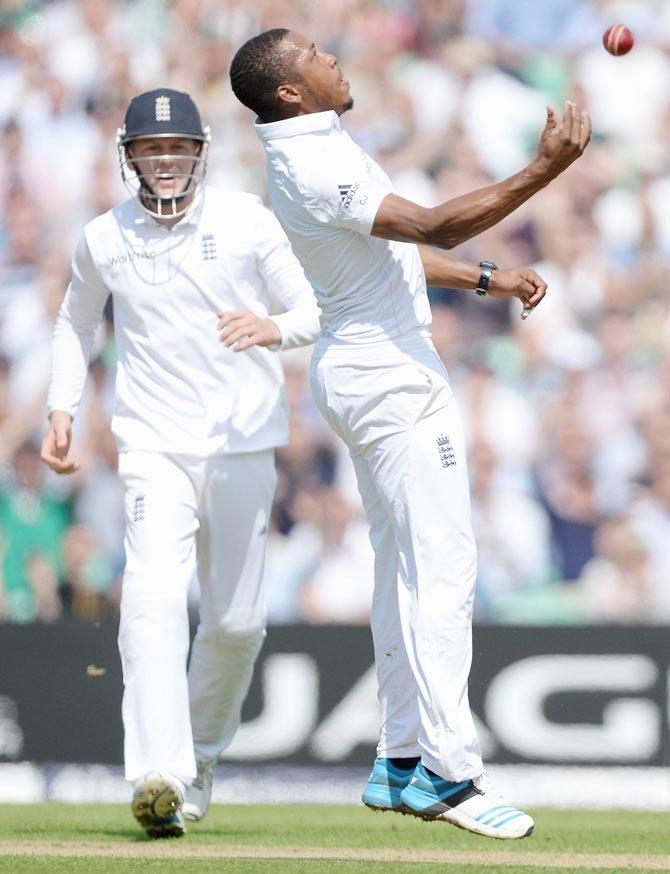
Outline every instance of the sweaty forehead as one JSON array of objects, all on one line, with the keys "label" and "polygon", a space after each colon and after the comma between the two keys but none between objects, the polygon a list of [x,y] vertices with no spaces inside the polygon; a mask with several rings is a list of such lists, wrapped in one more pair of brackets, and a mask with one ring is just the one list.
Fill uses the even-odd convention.
[{"label": "sweaty forehead", "polygon": [[302,58],[310,49],[314,42],[301,34],[294,31],[289,31],[279,45],[278,48],[280,52],[286,60]]}]

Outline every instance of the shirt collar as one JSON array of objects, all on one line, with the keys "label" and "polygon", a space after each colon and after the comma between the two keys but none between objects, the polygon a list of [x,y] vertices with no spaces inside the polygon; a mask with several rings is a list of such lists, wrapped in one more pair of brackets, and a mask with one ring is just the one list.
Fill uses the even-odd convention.
[{"label": "shirt collar", "polygon": [[332,130],[341,131],[339,116],[332,110],[302,115],[278,121],[264,124],[256,121],[254,126],[259,137],[262,141],[266,142],[276,139],[298,136],[305,134],[321,132]]},{"label": "shirt collar", "polygon": [[[205,195],[205,188],[202,184],[196,192],[192,202],[185,213],[172,228],[183,228],[187,226],[193,226],[197,225],[199,219],[204,205]],[[136,216],[134,220],[135,225],[141,225],[149,227],[165,227],[160,221],[152,216],[143,209],[139,201],[139,197],[135,197],[135,206]]]}]

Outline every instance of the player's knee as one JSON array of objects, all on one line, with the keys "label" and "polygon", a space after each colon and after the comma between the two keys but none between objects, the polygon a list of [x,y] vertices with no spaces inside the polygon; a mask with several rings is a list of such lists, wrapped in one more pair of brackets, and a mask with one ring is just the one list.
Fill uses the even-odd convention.
[{"label": "player's knee", "polygon": [[162,652],[168,644],[173,655],[188,653],[189,635],[189,623],[185,597],[167,596],[163,598],[129,597],[122,598],[118,643],[123,658],[132,659]]},{"label": "player's knee", "polygon": [[477,549],[473,538],[469,538],[459,545],[459,553],[457,562],[455,564],[457,587],[461,592],[461,599],[471,610],[472,602],[474,597],[477,575]]},{"label": "player's knee", "polygon": [[478,557],[477,548],[473,537],[468,540],[464,548],[462,562],[464,579],[468,580],[473,590],[475,585],[477,575],[478,563]]},{"label": "player's knee", "polygon": [[259,650],[266,635],[265,624],[253,623],[255,624],[229,626],[227,625],[213,626],[202,624],[198,628],[196,636],[200,645],[217,648],[254,651]]}]

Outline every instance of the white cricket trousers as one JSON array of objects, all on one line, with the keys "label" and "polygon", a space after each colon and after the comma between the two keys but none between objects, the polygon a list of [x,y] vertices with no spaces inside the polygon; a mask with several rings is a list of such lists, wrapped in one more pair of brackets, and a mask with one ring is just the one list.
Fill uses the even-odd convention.
[{"label": "white cricket trousers", "polygon": [[[252,678],[253,665],[265,635],[265,610],[262,588],[265,548],[276,481],[273,449],[252,453],[203,457],[131,451],[120,453],[119,472],[125,488],[126,564],[122,588],[119,645],[123,669],[124,691],[122,706],[126,779],[134,783],[151,770],[170,775],[185,786],[196,776],[196,761],[215,760],[231,741],[239,725],[242,705]],[[187,675],[189,644],[187,589],[196,569],[201,589],[200,620],[193,646]]]},{"label": "white cricket trousers", "polygon": [[349,447],[370,528],[370,538],[375,554],[375,582],[371,619],[381,710],[379,757],[421,757],[426,766],[446,779],[461,781],[479,776],[483,770],[479,745],[468,701],[467,686],[472,654],[471,628],[476,569],[476,552],[471,524],[469,487],[461,422],[444,367],[429,339],[384,342],[364,347],[345,345],[316,346],[309,376],[316,401],[328,423]]}]

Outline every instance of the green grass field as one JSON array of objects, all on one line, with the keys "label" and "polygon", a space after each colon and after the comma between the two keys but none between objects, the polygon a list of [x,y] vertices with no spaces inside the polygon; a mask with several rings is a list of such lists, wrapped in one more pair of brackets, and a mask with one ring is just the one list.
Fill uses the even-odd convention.
[{"label": "green grass field", "polygon": [[393,814],[375,814],[362,807],[328,806],[214,806],[204,822],[190,825],[188,836],[178,839],[151,841],[136,826],[127,806],[43,804],[31,806],[5,805],[0,810],[0,872],[10,874],[97,874],[111,871],[126,874],[232,872],[236,874],[289,874],[325,872],[405,872],[415,874],[435,874],[436,868],[470,873],[503,874],[614,872],[670,871],[670,814],[634,812],[534,811],[538,828],[531,838],[518,842],[494,841],[466,833],[446,824],[428,823]]}]

